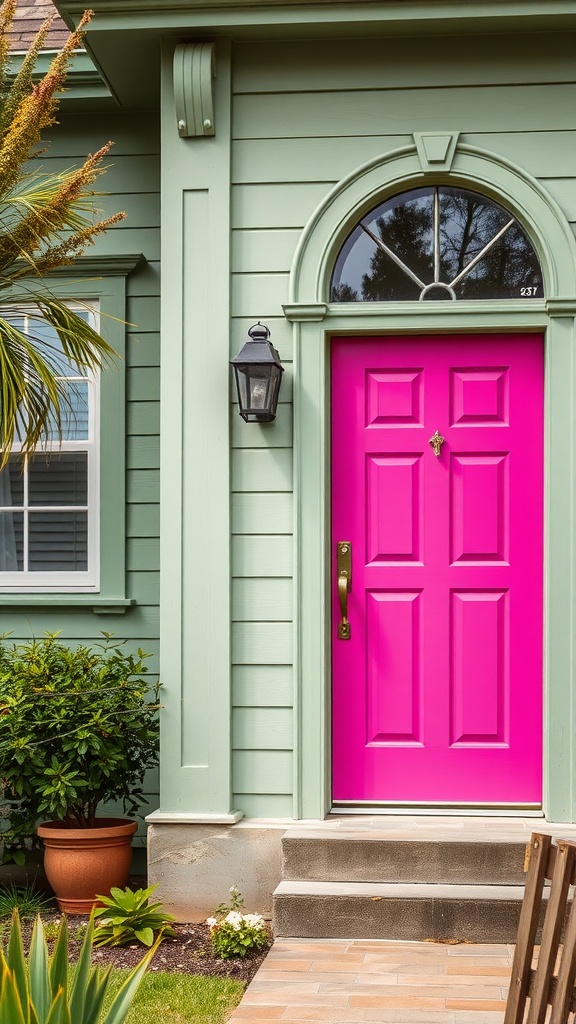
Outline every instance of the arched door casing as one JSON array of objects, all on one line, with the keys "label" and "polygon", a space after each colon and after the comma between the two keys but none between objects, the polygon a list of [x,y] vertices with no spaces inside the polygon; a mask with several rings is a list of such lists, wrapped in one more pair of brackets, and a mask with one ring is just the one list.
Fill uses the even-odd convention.
[{"label": "arched door casing", "polygon": [[[296,682],[295,817],[321,818],[331,807],[330,768],[330,645],[329,426],[328,398],[330,338],[340,335],[427,334],[441,333],[540,332],[545,338],[545,435],[544,796],[544,812],[551,821],[575,821],[576,716],[572,696],[576,683],[572,612],[576,596],[576,566],[573,556],[575,526],[571,512],[576,502],[576,469],[573,449],[576,432],[576,360],[575,356],[576,246],[569,225],[559,207],[538,182],[508,161],[475,148],[457,145],[450,171],[423,170],[416,146],[397,151],[364,166],[335,187],[312,216],[301,237],[293,263],[289,303],[283,309],[294,330],[294,372],[296,547]],[[387,195],[438,181],[485,194],[512,211],[532,242],[542,265],[546,300],[510,300],[342,303],[332,305],[326,300],[335,256],[355,221]]]}]

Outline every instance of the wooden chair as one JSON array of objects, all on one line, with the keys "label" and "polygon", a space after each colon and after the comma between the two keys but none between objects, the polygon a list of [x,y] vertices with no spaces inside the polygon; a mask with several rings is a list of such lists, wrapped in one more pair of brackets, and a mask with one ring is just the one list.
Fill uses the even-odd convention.
[{"label": "wooden chair", "polygon": [[[526,849],[526,884],[519,924],[504,1024],[523,1024],[527,998],[530,1000],[526,1024],[543,1024],[550,1005],[551,1011],[548,1024],[566,1024],[570,1014],[576,1012],[576,995],[574,988],[576,973],[576,901],[569,901],[569,887],[576,883],[576,843],[560,840],[552,842],[552,837],[534,832]],[[542,931],[537,967],[532,969],[535,942],[542,908],[543,889],[549,879],[551,884]],[[563,931],[563,946],[560,945]]]}]

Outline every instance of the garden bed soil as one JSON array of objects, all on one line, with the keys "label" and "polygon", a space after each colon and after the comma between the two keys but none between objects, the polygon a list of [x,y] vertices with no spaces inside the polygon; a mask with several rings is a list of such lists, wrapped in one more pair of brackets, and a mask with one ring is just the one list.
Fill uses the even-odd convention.
[{"label": "garden bed soil", "polygon": [[[186,974],[196,974],[233,979],[249,983],[267,955],[267,950],[244,958],[236,957],[223,960],[212,955],[209,930],[206,924],[173,924],[177,938],[165,938],[159,947],[148,970]],[[99,966],[131,969],[139,962],[147,950],[142,944],[130,944],[122,947],[98,947],[93,950],[92,963]],[[68,918],[70,940],[69,945],[70,961],[74,962],[79,952],[83,933],[88,917],[74,915]],[[48,928],[48,934],[55,932],[55,925],[61,920],[57,913],[42,913],[42,921]],[[28,920],[23,923],[24,938],[29,938],[32,922]],[[48,944],[52,946],[54,940],[50,939]]]}]

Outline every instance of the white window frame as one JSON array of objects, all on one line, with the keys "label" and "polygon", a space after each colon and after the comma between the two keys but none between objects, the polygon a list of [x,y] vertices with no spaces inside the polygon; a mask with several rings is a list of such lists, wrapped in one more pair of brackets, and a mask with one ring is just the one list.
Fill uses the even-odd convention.
[{"label": "white window frame", "polygon": [[10,608],[10,613],[71,608],[91,610],[96,615],[123,615],[137,600],[127,594],[127,533],[126,510],[127,486],[126,445],[127,380],[126,352],[131,320],[128,298],[128,277],[143,261],[142,255],[121,253],[84,256],[75,261],[74,266],[62,268],[51,275],[47,282],[51,293],[72,305],[89,306],[100,309],[101,333],[119,356],[100,374],[100,420],[99,443],[100,448],[99,511],[99,586],[84,592],[67,589],[59,592],[53,589],[37,592],[25,587],[17,592],[5,590],[0,579],[0,615]]},{"label": "white window frame", "polygon": [[[66,440],[43,443],[37,450],[37,458],[41,458],[47,453],[87,452],[87,506],[33,506],[33,512],[50,511],[87,511],[87,569],[83,571],[51,571],[37,572],[26,569],[19,571],[0,571],[0,591],[9,594],[32,593],[97,593],[100,587],[100,375],[99,370],[76,376],[61,375],[64,380],[88,382],[89,403],[88,438],[80,440]],[[73,311],[85,311],[89,306],[90,322],[95,331],[99,331],[99,304],[91,299],[88,303],[67,303]],[[14,506],[12,511],[24,511],[24,540],[25,562],[28,551],[28,532],[26,528],[28,506],[26,477],[25,481],[23,506]],[[22,307],[21,312],[26,318],[28,328],[28,312],[31,308]],[[16,455],[21,449],[21,445],[17,442],[11,451]],[[1,511],[8,511],[7,507],[3,506]]]}]

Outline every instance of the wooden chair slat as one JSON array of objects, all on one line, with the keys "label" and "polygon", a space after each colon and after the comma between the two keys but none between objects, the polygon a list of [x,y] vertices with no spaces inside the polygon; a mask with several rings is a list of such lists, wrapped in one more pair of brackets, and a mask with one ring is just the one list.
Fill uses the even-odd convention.
[{"label": "wooden chair slat", "polygon": [[541,907],[542,896],[552,841],[550,836],[534,833],[530,840],[530,855],[527,873],[524,897],[521,910],[508,999],[505,1014],[504,1024],[522,1024],[531,973],[531,963]]},{"label": "wooden chair slat", "polygon": [[526,1024],[543,1024],[547,1011],[551,979],[554,973],[560,938],[566,911],[566,903],[572,875],[576,850],[574,846],[559,839],[557,846],[557,851],[548,903],[544,923],[534,985]]},{"label": "wooden chair slat", "polygon": [[[549,1004],[554,1005],[555,998],[558,985],[558,979],[555,977],[551,977],[548,1000]],[[572,990],[570,997],[567,1014],[576,1014],[576,991]],[[529,988],[528,996],[530,999],[531,992],[533,988],[533,979],[536,973],[535,970],[531,970],[531,982]],[[566,1020],[567,1016],[563,1019]]]},{"label": "wooden chair slat", "polygon": [[[550,880],[553,876],[557,854],[557,846],[553,844],[550,848],[548,866],[546,870],[546,878]],[[576,884],[576,862],[575,862],[570,881],[571,886]]]},{"label": "wooden chair slat", "polygon": [[[576,978],[576,902],[573,900],[565,930],[561,960],[558,971],[554,991],[551,995],[552,1011],[549,1024],[565,1024],[569,1014],[576,999],[574,991],[574,986]],[[576,856],[576,849],[573,848],[575,858]]]}]

